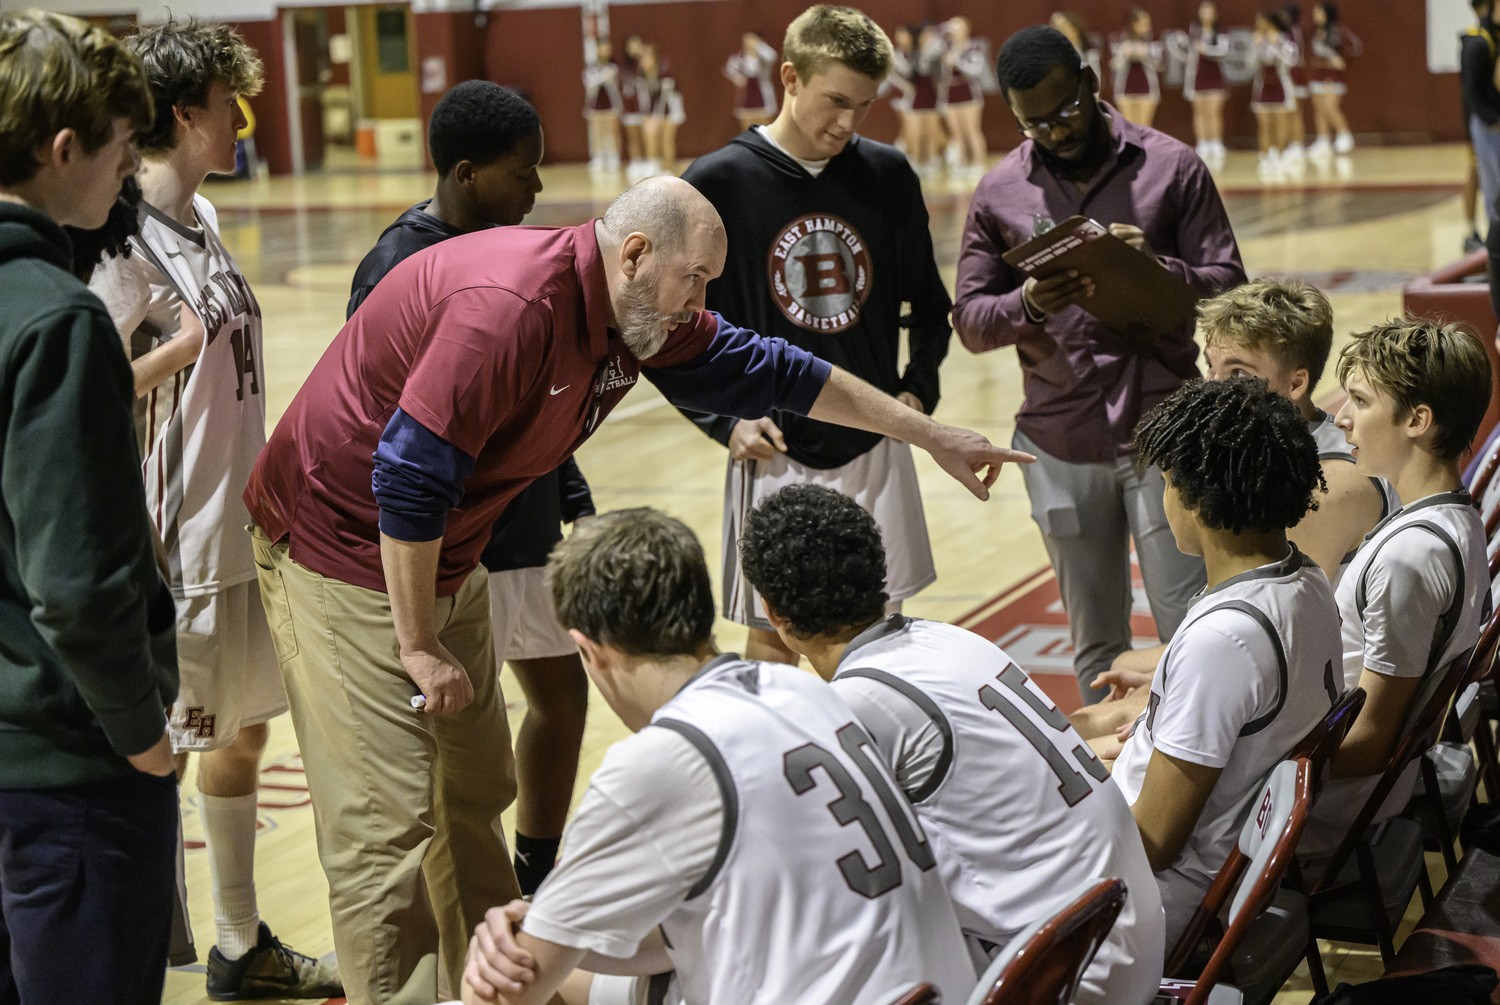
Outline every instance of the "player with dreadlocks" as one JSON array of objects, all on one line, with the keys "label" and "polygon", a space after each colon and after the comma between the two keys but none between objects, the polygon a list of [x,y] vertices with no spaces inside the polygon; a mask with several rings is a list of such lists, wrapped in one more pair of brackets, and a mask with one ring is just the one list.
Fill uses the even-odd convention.
[{"label": "player with dreadlocks", "polygon": [[1340,652],[1338,610],[1325,572],[1287,540],[1287,533],[1314,505],[1313,492],[1323,486],[1315,442],[1296,406],[1258,380],[1240,379],[1186,384],[1147,416],[1134,439],[1142,463],[1158,465],[1166,477],[1165,510],[1179,550],[1204,558],[1208,583],[1173,636],[1153,678],[1147,707],[1115,764],[1113,774],[1132,809],[1163,898],[1167,946],[1173,946],[1232,847],[1251,802],[1269,772],[1324,715],[1343,686],[1335,672]]}]

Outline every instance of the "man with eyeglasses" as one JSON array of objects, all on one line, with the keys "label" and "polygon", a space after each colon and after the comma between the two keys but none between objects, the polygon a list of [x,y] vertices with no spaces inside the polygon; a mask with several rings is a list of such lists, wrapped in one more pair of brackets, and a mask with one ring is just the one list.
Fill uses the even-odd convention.
[{"label": "man with eyeglasses", "polygon": [[963,344],[975,353],[1015,345],[1024,374],[1024,401],[1016,419],[1015,446],[1039,457],[1023,469],[1033,517],[1042,533],[1068,615],[1080,690],[1087,704],[1104,697],[1088,685],[1132,645],[1129,546],[1132,537],[1160,639],[1169,640],[1205,579],[1203,563],[1177,551],[1163,508],[1161,472],[1138,469],[1130,440],[1140,418],[1186,380],[1199,376],[1193,321],[1153,338],[1130,338],[1106,328],[1083,308],[1096,289],[1092,277],[1072,271],[1043,280],[1024,277],[1000,256],[1074,215],[1089,216],[1190,284],[1204,298],[1246,281],[1238,249],[1213,179],[1191,148],[1154,129],[1130,123],[1097,96],[1098,80],[1065,36],[1048,26],[1025,27],[1006,41],[997,58],[997,76],[1025,141],[984,177],[972,200],[958,264],[953,324]]}]

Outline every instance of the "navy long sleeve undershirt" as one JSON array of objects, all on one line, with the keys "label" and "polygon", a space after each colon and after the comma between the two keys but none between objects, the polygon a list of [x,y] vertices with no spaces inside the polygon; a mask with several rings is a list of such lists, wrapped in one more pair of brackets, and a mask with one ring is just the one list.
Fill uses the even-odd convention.
[{"label": "navy long sleeve undershirt", "polygon": [[380,511],[379,528],[383,534],[400,541],[423,542],[443,538],[448,513],[462,499],[465,481],[474,471],[476,460],[432,432],[398,408],[388,423],[375,452],[372,487]]}]

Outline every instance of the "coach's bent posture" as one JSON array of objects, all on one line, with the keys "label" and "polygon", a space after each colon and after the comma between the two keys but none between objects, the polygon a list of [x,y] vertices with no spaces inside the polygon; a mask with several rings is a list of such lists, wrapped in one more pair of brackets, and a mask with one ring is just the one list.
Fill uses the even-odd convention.
[{"label": "coach's bent posture", "polygon": [[964,346],[976,353],[1014,344],[1023,370],[1025,399],[1017,418],[1014,445],[1039,457],[1024,473],[1032,510],[1057,576],[1076,654],[1075,671],[1086,704],[1104,696],[1088,685],[1131,645],[1129,544],[1132,537],[1160,639],[1170,639],[1204,580],[1203,563],[1177,552],[1163,509],[1161,472],[1138,467],[1130,443],[1139,418],[1198,371],[1192,321],[1150,340],[1124,337],[1098,323],[1081,305],[1094,292],[1091,277],[1068,273],[1037,282],[1006,265],[1001,255],[1073,215],[1091,216],[1207,296],[1246,281],[1237,246],[1213,179],[1192,149],[1156,130],[1131,123],[1096,97],[1099,82],[1061,32],[1041,26],[1021,29],[1004,44],[996,62],[1000,84],[1021,131],[1027,138],[982,180],[971,203],[958,264],[953,324]]},{"label": "coach's bent posture", "polygon": [[[645,998],[642,986],[674,969],[681,1001],[719,1005],[872,1005],[907,983],[931,981],[947,1001],[960,1001],[976,980],[932,844],[900,797],[873,741],[829,685],[789,666],[718,654],[712,638],[714,611],[709,575],[700,544],[684,524],[648,508],[599,516],[554,550],[548,572],[560,622],[569,629],[601,694],[634,735],[613,746],[592,779],[568,834],[564,857],[530,906],[520,900],[492,911],[477,931],[465,976],[464,1001],[524,1005],[593,1005],[622,1005]],[[577,966],[635,980],[573,971]]]},{"label": "coach's bent posture", "polygon": [[[626,191],[599,220],[568,229],[508,228],[456,237],[403,261],[377,286],[332,344],[286,412],[256,466],[244,498],[257,526],[258,565],[317,818],[320,855],[329,880],[334,939],[350,1001],[424,1005],[436,999],[439,941],[448,975],[457,985],[469,932],[488,908],[518,895],[498,820],[516,789],[504,705],[496,683],[485,576],[478,559],[497,514],[530,480],[555,468],[589,436],[644,371],[675,404],[753,418],[781,409],[889,435],[923,447],[982,499],[1004,460],[1030,460],[968,431],[943,426],[800,349],[732,326],[702,308],[705,285],[722,270],[727,244],[718,216],[700,194],[678,179],[654,179]],[[426,695],[426,714],[413,713],[410,698]]]}]

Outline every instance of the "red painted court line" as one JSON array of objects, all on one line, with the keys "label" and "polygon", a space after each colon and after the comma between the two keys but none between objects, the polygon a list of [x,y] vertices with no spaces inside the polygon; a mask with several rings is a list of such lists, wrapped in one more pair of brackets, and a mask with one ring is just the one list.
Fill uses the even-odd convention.
[{"label": "red painted court line", "polygon": [[[1080,707],[1082,703],[1072,666],[1073,652],[1056,578],[1050,567],[1044,567],[1022,581],[1019,585],[978,607],[956,622],[959,626],[975,632],[1003,649],[1066,714]],[[1132,564],[1136,603],[1132,613],[1132,630],[1138,647],[1155,644],[1157,640],[1154,620],[1142,602],[1143,590],[1138,569]]]}]

